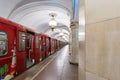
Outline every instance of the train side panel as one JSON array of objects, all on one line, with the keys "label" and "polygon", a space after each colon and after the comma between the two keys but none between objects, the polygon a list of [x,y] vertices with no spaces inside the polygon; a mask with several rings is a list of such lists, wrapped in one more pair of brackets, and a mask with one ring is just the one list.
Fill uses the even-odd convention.
[{"label": "train side panel", "polygon": [[41,47],[41,34],[37,34],[36,37],[36,45],[35,46],[36,50],[35,48],[35,53],[36,63],[37,63],[42,60],[42,56]]},{"label": "train side panel", "polygon": [[16,31],[15,33],[16,29],[17,28],[15,28],[10,25],[4,23],[0,23],[0,79],[4,79],[8,77],[8,76],[12,77],[17,73],[16,70]]},{"label": "train side panel", "polygon": [[3,79],[8,79],[8,80],[16,75],[20,74],[21,73],[26,70],[26,69],[39,62],[42,60],[43,60],[51,54],[55,53],[56,51],[65,45],[66,44],[56,39],[51,38],[46,35],[38,33],[32,30],[20,25],[13,22],[8,21],[4,19],[0,18],[0,80]]}]

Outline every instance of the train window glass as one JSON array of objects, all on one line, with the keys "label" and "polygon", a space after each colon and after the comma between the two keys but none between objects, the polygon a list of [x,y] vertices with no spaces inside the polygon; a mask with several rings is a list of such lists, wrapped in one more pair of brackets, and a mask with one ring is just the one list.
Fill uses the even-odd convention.
[{"label": "train window glass", "polygon": [[29,47],[30,45],[29,44],[29,40],[30,39],[26,38],[26,47],[30,48]]},{"label": "train window glass", "polygon": [[51,40],[51,44],[52,52],[54,49],[54,42],[55,41]]},{"label": "train window glass", "polygon": [[47,37],[46,42],[46,46],[48,49],[49,45],[49,39]]},{"label": "train window glass", "polygon": [[39,48],[39,39],[37,35],[36,38],[36,48]]},{"label": "train window glass", "polygon": [[41,44],[41,50],[44,51],[45,49],[44,37],[42,35],[41,40],[42,43]]},{"label": "train window glass", "polygon": [[7,49],[8,51],[7,47],[8,49],[8,37],[6,32],[0,31],[0,56],[2,56],[6,54],[7,54]]},{"label": "train window glass", "polygon": [[25,32],[19,32],[19,51],[25,51],[25,46],[26,38],[25,34],[26,36]]},{"label": "train window glass", "polygon": [[31,46],[32,42],[31,44],[32,38],[30,37],[33,37],[29,34],[27,34],[26,43],[26,47],[31,49]]}]

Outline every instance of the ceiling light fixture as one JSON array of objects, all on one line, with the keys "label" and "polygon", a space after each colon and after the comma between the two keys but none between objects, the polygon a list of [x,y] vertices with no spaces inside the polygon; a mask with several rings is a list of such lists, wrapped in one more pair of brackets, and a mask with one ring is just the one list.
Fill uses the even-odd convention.
[{"label": "ceiling light fixture", "polygon": [[52,30],[53,32],[54,30],[57,25],[57,23],[55,19],[55,16],[58,16],[54,13],[50,13],[49,16],[50,14],[51,18],[49,22],[49,25]]}]

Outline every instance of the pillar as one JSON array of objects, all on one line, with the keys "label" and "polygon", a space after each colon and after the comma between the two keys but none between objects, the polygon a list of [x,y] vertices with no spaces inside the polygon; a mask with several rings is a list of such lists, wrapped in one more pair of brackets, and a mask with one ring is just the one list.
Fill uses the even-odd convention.
[{"label": "pillar", "polygon": [[78,32],[79,28],[78,30],[79,26],[78,21],[72,21],[71,24],[71,43],[70,47],[71,45],[70,49],[71,48],[70,52],[71,50],[70,57],[70,63],[73,64],[77,64],[78,66],[78,51],[79,47],[78,36]]},{"label": "pillar", "polygon": [[70,56],[72,52],[71,48],[72,50],[71,46],[72,40],[72,36],[70,31],[69,40],[69,54]]}]

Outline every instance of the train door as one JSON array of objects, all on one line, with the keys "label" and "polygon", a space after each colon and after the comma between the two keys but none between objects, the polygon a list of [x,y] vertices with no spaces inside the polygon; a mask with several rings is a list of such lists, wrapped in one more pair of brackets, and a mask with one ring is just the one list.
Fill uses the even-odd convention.
[{"label": "train door", "polygon": [[51,54],[55,53],[54,52],[54,39],[51,39]]},{"label": "train door", "polygon": [[26,39],[27,37],[26,42],[26,58],[27,56],[26,64],[27,68],[32,67],[30,66],[34,65],[35,61],[35,37],[33,33],[31,33],[27,32],[27,36]]},{"label": "train door", "polygon": [[9,25],[0,23],[0,80],[4,80],[5,79],[7,75],[9,75],[13,76],[16,72],[15,67],[16,69],[16,41],[15,28],[10,26]]},{"label": "train door", "polygon": [[58,51],[58,40],[56,40],[56,45]]},{"label": "train door", "polygon": [[58,49],[58,40],[56,40],[57,46],[57,51]]},{"label": "train door", "polygon": [[49,39],[50,38],[46,37],[46,57],[50,56],[49,55]]},{"label": "train door", "polygon": [[38,34],[36,35],[36,39],[35,43],[36,41],[35,49],[36,47],[35,52],[36,53],[35,56],[36,54],[35,59],[36,64],[37,63],[42,60],[41,47],[41,36],[42,35]]},{"label": "train door", "polygon": [[42,41],[41,45],[42,55],[42,60],[46,59],[45,58],[45,47],[44,36],[41,36],[41,43]]},{"label": "train door", "polygon": [[40,34],[38,39],[39,41],[39,45],[38,43],[39,47],[39,51],[40,55],[39,59],[41,62],[42,58],[42,51],[41,53],[42,48],[41,44],[42,44],[41,36]]},{"label": "train door", "polygon": [[56,52],[56,40],[54,38],[54,52]]},{"label": "train door", "polygon": [[49,36],[49,50],[51,56],[51,38]]},{"label": "train door", "polygon": [[51,55],[53,53],[52,46],[52,37],[51,39],[51,45],[50,43],[51,47]]},{"label": "train door", "polygon": [[57,40],[55,40],[55,51],[57,51]]}]

